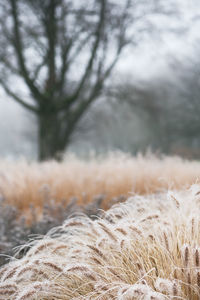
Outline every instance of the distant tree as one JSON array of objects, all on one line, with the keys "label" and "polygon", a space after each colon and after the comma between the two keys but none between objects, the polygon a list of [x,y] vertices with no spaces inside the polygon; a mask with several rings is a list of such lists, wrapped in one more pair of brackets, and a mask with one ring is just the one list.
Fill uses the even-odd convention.
[{"label": "distant tree", "polygon": [[127,79],[123,82],[114,86],[111,91],[111,96],[118,101],[123,102],[125,98],[129,106],[129,110],[141,116],[141,120],[145,123],[149,133],[149,144],[153,150],[160,150],[167,154],[171,153],[183,155],[189,158],[193,157],[199,159],[200,155],[200,139],[199,135],[200,129],[200,62],[197,54],[199,47],[195,48],[194,44],[193,52],[186,55],[168,56],[168,73],[161,75],[159,74],[148,80],[135,80]]},{"label": "distant tree", "polygon": [[39,160],[43,160],[58,157],[58,153],[62,153],[69,144],[77,125],[84,114],[95,100],[99,97],[103,90],[105,83],[119,59],[122,52],[129,42],[128,33],[132,18],[130,17],[131,5],[131,0],[122,1],[122,5],[110,0],[83,0],[79,1],[63,0],[0,0],[0,83],[8,95],[25,108],[37,115],[38,127]]},{"label": "distant tree", "polygon": [[170,59],[170,65],[173,73],[175,77],[174,85],[178,91],[178,98],[176,110],[177,110],[176,119],[178,134],[183,137],[187,144],[191,144],[193,143],[200,148],[200,139],[199,135],[200,129],[200,118],[199,120],[200,112],[200,69],[199,48],[199,44],[196,48],[194,43],[193,49],[194,51],[188,55],[183,57],[182,59],[174,57]]},{"label": "distant tree", "polygon": [[170,85],[167,78],[158,77],[160,78],[152,78],[148,80],[136,80],[127,79],[121,82],[120,84],[114,85],[110,91],[110,96],[115,99],[119,102],[123,102],[125,98],[129,108],[129,115],[132,110],[133,118],[136,113],[143,124],[144,129],[146,126],[146,132],[144,133],[146,141],[146,147],[150,146],[154,150],[160,150],[164,152],[168,152],[171,136],[171,129],[170,123],[172,115],[171,113],[173,105],[170,100]]}]

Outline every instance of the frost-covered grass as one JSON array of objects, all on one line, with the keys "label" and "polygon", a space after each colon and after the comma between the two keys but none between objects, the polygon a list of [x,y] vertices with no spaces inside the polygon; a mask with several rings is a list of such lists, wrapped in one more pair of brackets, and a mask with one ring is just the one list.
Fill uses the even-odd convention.
[{"label": "frost-covered grass", "polygon": [[[196,300],[200,298],[200,186],[194,185],[188,190],[184,189],[180,191],[158,193],[151,195],[130,197],[126,202],[114,206],[97,219],[93,220],[83,215],[75,216],[65,221],[62,226],[53,229],[41,240],[30,243],[30,249],[22,259],[15,259],[0,270],[0,299],[19,300],[25,300],[36,299],[40,300],[71,299],[105,300],[115,299],[119,300],[142,299],[148,300],[177,299],[185,299]],[[186,178],[190,172],[185,170],[183,174],[179,173],[182,178]],[[172,161],[168,161],[165,166],[170,162],[172,167]],[[141,170],[143,177],[145,172]],[[174,173],[176,169],[174,165]]]},{"label": "frost-covered grass", "polygon": [[187,187],[196,182],[200,176],[200,162],[183,160],[179,158],[167,157],[160,159],[152,155],[132,157],[122,154],[111,154],[105,158],[94,158],[87,161],[81,160],[69,154],[63,163],[58,163],[53,161],[42,163],[29,163],[25,161],[13,162],[0,162],[0,193],[6,199],[7,203],[12,204],[22,211],[27,212],[31,202],[36,208],[40,209],[47,200],[52,199],[59,202],[64,199],[68,201],[74,196],[78,198],[78,204],[90,203],[96,195],[106,195],[102,208],[107,209],[109,200],[122,195],[129,198],[133,193],[140,194],[145,194],[154,193],[169,188],[178,188]]},{"label": "frost-covered grass", "polygon": [[[30,213],[28,216],[28,221],[26,215],[22,215],[20,210],[15,207],[7,204],[5,199],[0,198],[0,265],[4,264],[8,262],[9,258],[14,252],[13,250],[14,248],[24,244],[34,235],[40,236],[45,234],[52,228],[61,225],[64,221],[75,213],[83,213],[91,218],[95,218],[101,214],[101,203],[104,198],[99,196],[93,199],[92,203],[84,205],[77,205],[74,197],[70,202],[64,201],[60,202],[56,202],[52,200],[45,203],[40,213],[40,218],[38,218],[37,211],[33,205],[30,209]],[[23,256],[26,251],[22,250],[17,257]],[[117,199],[120,203],[121,198]],[[29,221],[31,216],[31,222]]]}]

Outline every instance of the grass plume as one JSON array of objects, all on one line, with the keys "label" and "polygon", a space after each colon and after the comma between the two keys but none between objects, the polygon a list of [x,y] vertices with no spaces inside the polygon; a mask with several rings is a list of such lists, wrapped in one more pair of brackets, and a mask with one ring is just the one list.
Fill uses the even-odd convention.
[{"label": "grass plume", "polygon": [[162,300],[166,299],[185,299],[196,300],[200,299],[200,268],[199,264],[200,246],[199,240],[200,224],[200,186],[194,185],[189,189],[184,189],[180,191],[164,192],[146,196],[136,195],[130,198],[125,202],[114,206],[103,213],[101,218],[92,220],[88,217],[81,215],[66,220],[62,226],[53,229],[42,239],[32,243],[30,249],[23,258],[12,261],[0,270],[0,299],[5,299],[5,295],[11,300],[35,299],[42,300],[62,299],[67,300],[71,299],[106,300],[115,299],[119,300],[142,299]]}]

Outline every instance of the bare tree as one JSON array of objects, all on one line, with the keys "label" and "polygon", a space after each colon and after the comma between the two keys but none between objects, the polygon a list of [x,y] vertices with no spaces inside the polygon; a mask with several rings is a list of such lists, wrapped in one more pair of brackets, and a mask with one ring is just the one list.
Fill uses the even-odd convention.
[{"label": "bare tree", "polygon": [[122,51],[129,42],[128,35],[131,20],[130,16],[131,0],[125,0],[121,5],[109,0],[84,0],[80,1],[60,0],[0,0],[0,83],[8,95],[25,108],[37,115],[38,127],[39,160],[55,158],[58,153],[63,153],[69,143],[79,121],[92,104],[102,93],[105,83],[120,57]]},{"label": "bare tree", "polygon": [[177,132],[183,141],[186,146],[193,148],[199,151],[200,145],[199,130],[200,132],[200,122],[199,118],[200,110],[200,67],[199,50],[199,46],[198,41],[193,44],[193,51],[182,57],[176,57],[170,58],[170,65],[175,79],[174,84],[178,92],[178,96],[176,100],[177,106],[176,113],[176,117],[175,121],[177,125]]},{"label": "bare tree", "polygon": [[129,79],[114,86],[110,92],[111,97],[122,103],[125,98],[129,106],[129,110],[140,115],[142,120],[149,132],[150,139],[147,141],[153,150],[160,150],[165,153],[170,153],[182,155],[189,158],[200,158],[200,140],[199,136],[200,128],[200,122],[199,118],[200,112],[200,65],[198,56],[199,46],[191,52],[186,55],[172,56],[168,57],[168,66],[169,68],[167,73],[159,74],[147,80],[136,80],[132,81]]}]

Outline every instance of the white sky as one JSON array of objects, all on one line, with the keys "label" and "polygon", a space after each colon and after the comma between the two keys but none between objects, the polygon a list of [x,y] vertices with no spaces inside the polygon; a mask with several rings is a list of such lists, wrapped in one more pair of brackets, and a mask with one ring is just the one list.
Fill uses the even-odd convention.
[{"label": "white sky", "polygon": [[[130,52],[125,54],[123,60],[121,60],[118,66],[118,70],[125,72],[130,71],[148,78],[154,74],[160,72],[160,68],[167,68],[166,56],[169,55],[180,55],[178,56],[190,55],[194,49],[194,42],[200,40],[200,2],[197,0],[173,0],[173,2],[178,4],[179,12],[179,17],[171,18],[164,18],[159,16],[155,16],[152,18],[157,27],[160,32],[160,39],[159,36],[147,38],[145,42],[143,42]],[[179,30],[179,34],[175,34],[174,32],[166,31],[166,28],[170,28]],[[185,27],[186,31],[182,31]]]}]

